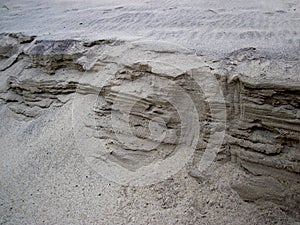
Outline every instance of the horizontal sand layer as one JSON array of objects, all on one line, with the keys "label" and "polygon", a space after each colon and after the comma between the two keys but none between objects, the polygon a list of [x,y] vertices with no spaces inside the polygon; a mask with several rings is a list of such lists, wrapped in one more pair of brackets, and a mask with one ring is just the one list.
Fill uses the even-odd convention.
[{"label": "horizontal sand layer", "polygon": [[244,47],[254,47],[275,53],[294,55],[299,56],[300,46],[300,2],[296,0],[285,1],[281,0],[255,0],[251,1],[237,0],[211,1],[201,0],[197,1],[189,0],[169,0],[165,1],[151,0],[141,0],[85,1],[65,0],[45,1],[24,0],[20,1],[4,0],[0,2],[0,32],[22,32],[32,35],[37,35],[42,39],[68,39],[91,40],[107,38],[113,38],[125,40],[140,40],[165,41],[195,50],[199,54],[204,52],[217,53],[227,53]]},{"label": "horizontal sand layer", "polygon": [[0,224],[7,224],[235,224],[298,224],[294,221],[299,219],[299,182],[300,84],[299,79],[300,67],[299,60],[282,57],[278,58],[263,54],[254,48],[241,49],[228,54],[223,58],[200,56],[173,45],[163,43],[102,40],[87,42],[72,40],[49,41],[37,39],[19,34],[4,34],[0,40],[0,154],[0,189]]}]

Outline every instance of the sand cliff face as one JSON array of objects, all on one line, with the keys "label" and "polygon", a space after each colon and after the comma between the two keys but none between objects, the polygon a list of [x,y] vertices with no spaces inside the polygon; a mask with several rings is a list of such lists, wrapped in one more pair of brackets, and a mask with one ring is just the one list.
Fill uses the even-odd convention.
[{"label": "sand cliff face", "polygon": [[[209,167],[227,168],[230,164],[235,170],[228,170],[228,188],[237,192],[243,200],[259,204],[274,203],[290,215],[299,220],[300,190],[300,67],[299,59],[275,57],[251,48],[238,50],[222,58],[207,58],[171,45],[159,48],[151,42],[126,42],[111,40],[102,40],[91,42],[69,40],[45,41],[18,34],[2,34],[0,51],[1,59],[1,84],[0,94],[2,119],[21,121],[29,134],[22,134],[35,140],[40,140],[35,132],[45,132],[47,137],[54,137],[59,147],[65,141],[71,143],[90,168],[106,178],[122,185],[153,185],[176,176],[184,170],[190,179],[197,181],[192,186],[199,188],[211,173]],[[72,133],[67,135],[62,124],[60,129],[44,129],[58,114],[72,111],[73,114],[68,126]],[[3,151],[7,156],[2,161],[14,160],[7,152],[15,151],[8,146]],[[2,134],[13,129],[3,121]],[[3,180],[10,180],[4,163]],[[195,201],[192,205],[196,211],[204,211]],[[166,208],[174,206],[165,199],[163,204]],[[48,142],[44,139],[43,147],[51,149]],[[6,139],[3,135],[1,140],[5,144],[13,139]],[[16,147],[23,140],[14,139]],[[29,124],[36,124],[29,129]],[[10,188],[9,181],[5,187]]]},{"label": "sand cliff face", "polygon": [[[248,201],[267,200],[283,204],[288,208],[294,208],[295,212],[299,211],[299,146],[300,141],[299,137],[299,78],[295,77],[299,70],[299,63],[290,61],[285,62],[281,59],[270,59],[258,56],[253,48],[246,51],[232,54],[230,60],[237,63],[236,68],[231,72],[235,77],[231,80],[227,90],[227,97],[229,102],[228,121],[227,146],[230,152],[231,160],[241,166],[249,174],[245,177],[236,177],[236,180],[232,181],[232,186],[240,195],[244,199]],[[252,77],[245,75],[235,76],[235,69],[240,75],[246,67]],[[239,58],[236,62],[234,59]]]}]

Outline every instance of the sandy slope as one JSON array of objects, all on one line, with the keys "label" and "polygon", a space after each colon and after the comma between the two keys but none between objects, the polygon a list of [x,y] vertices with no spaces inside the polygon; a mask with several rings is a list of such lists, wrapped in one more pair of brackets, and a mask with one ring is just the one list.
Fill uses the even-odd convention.
[{"label": "sandy slope", "polygon": [[[74,141],[72,122],[72,101],[67,101],[61,106],[47,109],[43,116],[24,121],[22,115],[17,115],[6,106],[19,103],[16,95],[6,96],[8,77],[14,76],[21,80],[37,81],[37,85],[43,85],[43,81],[49,79],[54,89],[58,86],[54,81],[76,81],[84,73],[68,67],[65,73],[60,67],[53,75],[44,71],[44,65],[38,65],[36,69],[28,67],[32,60],[23,55],[15,65],[5,58],[1,61],[7,68],[1,74],[0,87],[4,94],[0,103],[0,181],[0,223],[9,224],[200,224],[299,224],[278,206],[272,203],[257,205],[245,202],[230,187],[231,174],[244,175],[242,171],[235,165],[229,162],[222,165],[216,164],[208,172],[209,176],[197,180],[188,175],[188,169],[183,169],[171,178],[157,184],[139,188],[115,184],[92,170],[80,154]],[[239,1],[169,0],[164,1],[150,0],[120,0],[82,1],[66,0],[64,1],[0,0],[0,32],[10,33],[21,32],[26,34],[37,35],[37,39],[68,39],[89,40],[110,38],[139,41],[161,41],[150,48],[156,48],[132,54],[136,57],[145,52],[164,55],[163,46],[167,42],[181,46],[195,50],[200,58],[214,64],[213,55],[227,53],[246,47],[255,47],[259,50],[267,51],[269,55],[289,56],[299,59],[300,43],[300,0]],[[263,75],[268,78],[300,80],[289,70],[298,69],[296,65],[298,61],[294,59],[288,69],[284,62],[278,65],[289,72],[288,76],[276,75],[277,68],[267,64],[268,71],[264,75],[254,62],[252,66],[241,64],[238,70],[259,77]],[[113,58],[116,62],[120,52],[112,52]],[[99,68],[100,72],[103,59],[99,55]],[[176,55],[179,48],[175,48],[174,61],[179,60]],[[5,102],[6,97],[13,99]],[[7,62],[13,65],[7,67]],[[68,98],[73,98],[74,92]],[[191,66],[187,60],[187,67]]]},{"label": "sandy slope", "polygon": [[43,39],[65,39],[69,38],[84,39],[96,39],[110,37],[121,39],[146,39],[172,42],[195,50],[199,53],[206,51],[217,53],[230,51],[245,47],[255,47],[275,52],[299,55],[300,41],[300,2],[296,0],[256,0],[252,1],[236,0],[213,1],[199,0],[168,0],[164,1],[150,0],[143,0],[83,1],[66,0],[44,1],[22,0],[23,1],[2,0],[0,4],[0,32],[23,32],[36,35]]}]

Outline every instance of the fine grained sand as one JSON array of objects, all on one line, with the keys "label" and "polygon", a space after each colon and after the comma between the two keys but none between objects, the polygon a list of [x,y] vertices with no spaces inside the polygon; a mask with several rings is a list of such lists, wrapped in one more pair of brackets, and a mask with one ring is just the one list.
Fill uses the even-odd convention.
[{"label": "fine grained sand", "polygon": [[[27,119],[22,114],[22,110],[35,102],[26,102],[16,114],[8,108],[7,104],[18,106],[19,96],[8,96],[7,77],[17,77],[13,84],[22,86],[28,83],[39,86],[50,85],[50,97],[56,97],[56,88],[69,82],[77,81],[84,73],[73,68],[57,69],[54,75],[43,70],[47,65],[39,65],[35,68],[28,68],[28,56],[21,56],[13,66],[7,66],[6,59],[1,60],[7,68],[1,74],[0,86],[1,90],[0,113],[0,224],[7,224],[243,224],[299,224],[276,204],[270,203],[257,204],[244,202],[230,186],[232,174],[245,175],[236,165],[231,163],[215,164],[207,171],[207,176],[194,178],[188,175],[188,169],[184,168],[170,178],[159,183],[144,187],[135,187],[117,184],[100,175],[87,164],[74,141],[74,128],[72,122],[72,102],[73,92],[69,96],[59,93],[60,106],[50,108],[43,100],[37,99],[44,109],[30,106],[33,110],[42,111],[42,116]],[[264,76],[281,80],[299,81],[297,62],[300,49],[300,2],[296,0],[292,1],[193,1],[189,0],[175,1],[107,1],[4,1],[0,2],[0,33],[14,33],[21,32],[28,35],[37,35],[37,40],[57,40],[76,39],[82,41],[104,39],[130,40],[139,43],[123,49],[130,55],[129,49],[134,52],[131,57],[124,57],[123,62],[138,58],[154,57],[168,59],[164,54],[171,54],[170,58],[183,68],[188,68],[192,64],[190,59],[184,64],[180,57],[187,58],[192,56],[188,54],[179,56],[181,52],[194,51],[201,59],[201,63],[214,65],[215,55],[223,55],[242,48],[254,47],[275,59],[277,57],[287,59],[292,58],[291,65],[287,70],[296,70],[283,78],[285,62],[279,61],[280,73],[276,74],[279,69],[268,64]],[[238,62],[237,74],[243,73],[250,74],[258,81],[261,77],[261,71],[256,64]],[[106,55],[116,60],[120,52],[109,46]],[[115,63],[100,57],[99,63]],[[27,98],[41,97],[33,91]],[[131,50],[139,46],[143,46],[143,50]],[[92,82],[100,77],[91,77]],[[270,58],[266,57],[266,65]]]},{"label": "fine grained sand", "polygon": [[36,1],[28,0],[16,1],[2,0],[0,4],[0,32],[23,32],[27,34],[37,35],[42,39],[102,39],[107,37],[120,39],[165,41],[193,49],[199,54],[204,52],[219,53],[230,52],[241,48],[254,47],[272,52],[299,55],[300,47],[300,2],[296,0],[255,0],[251,1],[237,0],[212,1],[202,0],[168,0],[164,1],[150,0],[106,0],[96,1],[70,0]]}]

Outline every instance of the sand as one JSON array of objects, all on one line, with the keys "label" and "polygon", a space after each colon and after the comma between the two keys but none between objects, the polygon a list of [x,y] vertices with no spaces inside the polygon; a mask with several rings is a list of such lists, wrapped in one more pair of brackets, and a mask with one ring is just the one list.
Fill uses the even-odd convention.
[{"label": "sand", "polygon": [[23,32],[27,34],[36,35],[41,39],[69,39],[90,40],[112,38],[130,40],[146,40],[170,42],[193,50],[199,54],[210,53],[227,53],[246,47],[254,47],[275,53],[299,55],[300,42],[299,38],[300,26],[300,3],[296,0],[285,1],[281,0],[262,0],[247,1],[239,0],[211,1],[201,0],[197,1],[187,0],[169,0],[164,2],[152,0],[129,0],[123,1],[119,0],[87,1],[79,0],[32,1],[28,0],[20,1],[14,1],[2,0],[0,7],[0,32]]},{"label": "sand", "polygon": [[[247,187],[240,192],[233,189],[232,184],[250,176],[241,159],[238,164],[228,149],[221,149],[222,153],[202,174],[196,169],[192,158],[177,170],[164,174],[163,179],[149,184],[141,179],[144,185],[135,186],[125,178],[119,183],[111,171],[105,174],[96,166],[97,162],[90,162],[82,151],[94,146],[92,142],[85,142],[90,136],[91,120],[86,122],[93,99],[106,81],[111,82],[107,87],[126,94],[120,97],[121,101],[129,95],[146,98],[143,93],[153,92],[173,98],[159,85],[171,83],[187,71],[201,67],[206,75],[212,73],[223,75],[225,69],[231,73],[226,84],[228,99],[220,99],[235,103],[235,84],[246,84],[257,87],[257,102],[264,101],[265,90],[273,86],[274,93],[285,93],[282,101],[294,99],[299,102],[300,12],[300,2],[296,0],[250,1],[216,1],[168,0],[163,2],[152,0],[75,1],[71,0],[38,1],[28,0],[1,0],[0,5],[0,33],[19,33],[36,36],[32,38],[1,35],[0,93],[0,224],[237,224],[299,224],[299,213],[287,210],[286,203],[293,209],[299,207],[296,194],[299,178],[298,168],[297,153],[279,155],[282,165],[286,162],[293,166],[287,177],[284,168],[279,175],[294,179],[290,189],[280,189],[290,184],[280,184],[270,176],[270,180],[276,184],[270,187],[262,181],[263,188],[259,189],[258,196],[247,196]],[[293,124],[294,135],[298,135],[299,108],[282,107],[280,102],[275,110],[269,106],[270,113],[282,113],[280,124]],[[138,157],[127,157],[126,153],[121,163],[130,164],[132,159],[143,167],[148,161]],[[294,140],[288,143],[291,131],[284,127],[282,131],[291,150],[297,149],[298,142]],[[238,123],[251,138],[265,141],[264,134],[256,133],[253,137],[244,123]],[[221,100],[212,94],[205,97],[199,93],[193,99],[203,103],[204,99]],[[216,89],[208,79],[202,77],[203,90]],[[291,198],[278,203],[283,192]],[[103,115],[100,125],[105,128],[107,124]],[[183,108],[190,105],[184,100],[179,102]],[[152,97],[152,104],[157,105],[161,102]],[[109,134],[106,138],[110,142],[114,140],[114,136]],[[116,128],[123,128],[121,121],[116,123]],[[99,104],[100,114],[106,108]],[[291,116],[291,120],[286,122],[284,116]],[[143,81],[145,75],[144,87],[135,76]],[[245,96],[251,98],[251,93],[244,92]],[[172,111],[167,107],[161,107],[167,112]],[[138,101],[137,108],[145,106]],[[160,120],[152,126],[157,129]],[[146,141],[137,146],[142,149]],[[255,179],[266,178],[258,174]],[[271,170],[276,162],[271,160]],[[221,120],[219,129],[224,129]],[[131,145],[135,142],[126,139]]]}]

